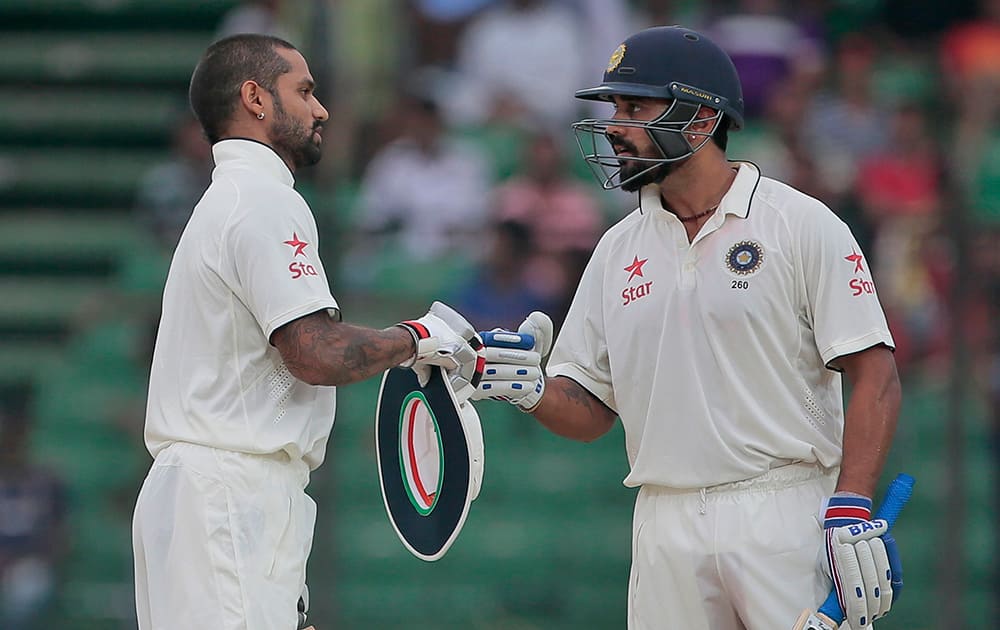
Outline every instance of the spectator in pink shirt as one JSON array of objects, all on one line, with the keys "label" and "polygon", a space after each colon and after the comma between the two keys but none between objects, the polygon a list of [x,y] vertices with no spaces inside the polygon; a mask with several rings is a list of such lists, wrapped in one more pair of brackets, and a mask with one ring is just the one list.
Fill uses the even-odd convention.
[{"label": "spectator in pink shirt", "polygon": [[[497,220],[518,222],[528,227],[535,247],[528,264],[528,281],[536,291],[560,304],[570,298],[582,269],[604,226],[600,205],[588,188],[568,174],[565,168],[565,155],[555,137],[547,132],[537,132],[526,144],[523,170],[494,191],[494,210]],[[560,319],[559,313],[552,313],[555,319]]]}]

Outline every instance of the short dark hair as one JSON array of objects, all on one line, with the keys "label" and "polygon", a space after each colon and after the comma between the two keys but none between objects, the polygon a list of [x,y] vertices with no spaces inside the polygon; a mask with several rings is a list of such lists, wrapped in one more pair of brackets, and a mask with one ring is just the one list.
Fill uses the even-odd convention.
[{"label": "short dark hair", "polygon": [[238,34],[221,39],[210,46],[205,52],[194,70],[189,87],[189,99],[191,107],[210,143],[219,141],[226,125],[230,120],[238,102],[240,88],[245,81],[252,80],[273,94],[279,76],[291,70],[291,65],[277,53],[277,49],[297,50],[294,45],[280,38],[258,34]]}]

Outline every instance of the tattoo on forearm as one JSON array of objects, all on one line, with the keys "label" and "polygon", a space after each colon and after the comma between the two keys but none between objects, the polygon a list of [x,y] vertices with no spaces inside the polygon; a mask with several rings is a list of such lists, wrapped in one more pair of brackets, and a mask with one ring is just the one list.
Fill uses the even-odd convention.
[{"label": "tattoo on forearm", "polygon": [[535,415],[542,423],[558,434],[576,439],[593,440],[607,431],[613,423],[615,415],[612,411],[577,382],[567,377],[556,377],[547,380],[547,395],[555,394],[551,405],[545,405],[546,409]]},{"label": "tattoo on forearm", "polygon": [[366,379],[405,360],[412,352],[412,342],[405,331],[398,329],[376,330],[334,321],[325,312],[312,314],[296,320],[284,326],[275,333],[275,344],[279,349],[287,366],[292,373],[304,377],[311,383],[335,385],[351,383]]}]

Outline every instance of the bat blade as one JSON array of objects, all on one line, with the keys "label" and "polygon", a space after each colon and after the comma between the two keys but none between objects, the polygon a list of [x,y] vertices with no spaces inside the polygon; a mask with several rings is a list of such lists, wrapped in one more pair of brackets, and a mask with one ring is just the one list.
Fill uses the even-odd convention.
[{"label": "bat blade", "polygon": [[[835,589],[831,589],[827,599],[816,612],[809,610],[804,611],[800,616],[793,630],[836,630],[844,620],[844,613],[839,603]],[[902,509],[911,497],[915,481],[913,477],[901,472],[888,486],[884,501],[873,518],[887,520],[890,530],[895,523]],[[819,625],[807,625],[811,623]]]}]

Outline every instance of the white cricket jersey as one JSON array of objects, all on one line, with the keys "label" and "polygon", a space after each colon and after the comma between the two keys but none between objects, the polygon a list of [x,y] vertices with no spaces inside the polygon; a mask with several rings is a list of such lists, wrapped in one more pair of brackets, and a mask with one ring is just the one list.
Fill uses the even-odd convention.
[{"label": "white cricket jersey", "polygon": [[678,488],[699,488],[750,478],[789,462],[815,462],[827,467],[840,465],[844,415],[840,374],[829,367],[838,357],[881,344],[894,347],[866,260],[848,227],[823,203],[765,176],[751,163],[735,163],[739,173],[718,208],[691,244],[678,217],[663,208],[656,184],[640,190],[640,207],[604,233],[584,273],[546,369],[549,376],[566,375],[579,383],[621,416],[631,470],[624,483],[629,486],[652,484]]},{"label": "white cricket jersey", "polygon": [[324,309],[338,310],[318,254],[318,231],[309,206],[293,188],[294,177],[280,157],[268,146],[251,140],[229,139],[213,145],[215,164],[212,182],[195,208],[175,251],[164,290],[161,317],[152,361],[145,430],[146,446],[154,457],[172,442],[187,442],[233,451],[256,454],[286,452],[293,458],[303,458],[312,469],[320,465],[334,423],[336,388],[313,386],[293,377],[268,339],[277,328],[299,317]]}]

